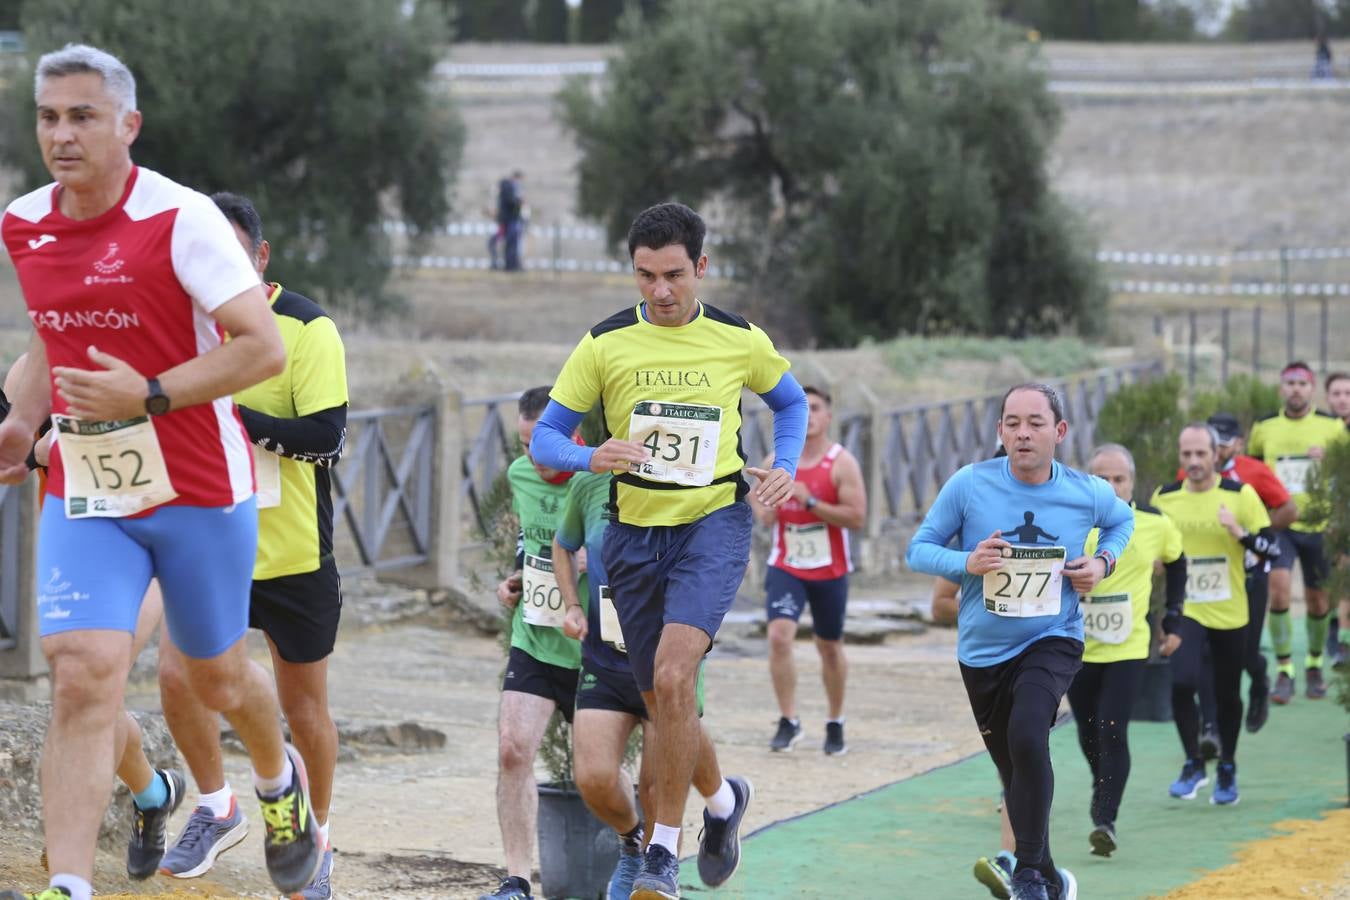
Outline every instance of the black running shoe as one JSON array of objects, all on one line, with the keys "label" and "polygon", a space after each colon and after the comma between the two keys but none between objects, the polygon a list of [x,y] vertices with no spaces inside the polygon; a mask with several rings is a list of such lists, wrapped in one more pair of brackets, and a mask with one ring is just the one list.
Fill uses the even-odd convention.
[{"label": "black running shoe", "polygon": [[1108,857],[1117,849],[1117,844],[1113,826],[1109,823],[1095,826],[1089,836],[1089,840],[1092,854],[1097,856]]},{"label": "black running shoe", "polygon": [[293,764],[292,783],[286,791],[274,798],[259,797],[265,829],[264,846],[266,865],[273,882],[283,894],[298,892],[311,882],[323,862],[324,850],[320,843],[317,824],[310,810],[307,773],[301,755],[288,743],[285,748]]},{"label": "black running shoe", "polygon": [[166,850],[167,840],[166,828],[169,819],[181,804],[186,786],[183,775],[172,769],[156,770],[155,777],[162,778],[166,784],[167,796],[162,806],[149,810],[141,810],[133,804],[133,814],[130,839],[128,844],[126,868],[128,876],[137,880],[143,880],[156,873]]},{"label": "black running shoe", "polygon": [[844,727],[842,722],[826,722],[826,735],[823,747],[824,753],[828,755],[844,755],[849,751],[844,738]]},{"label": "black running shoe", "polygon": [[1253,685],[1249,699],[1245,723],[1246,730],[1250,733],[1259,732],[1268,719],[1270,706],[1270,686],[1268,676],[1260,688]]},{"label": "black running shoe", "polygon": [[1220,743],[1216,728],[1211,724],[1205,726],[1199,738],[1199,748],[1202,760],[1211,761],[1218,758],[1220,749]]},{"label": "black running shoe", "polygon": [[785,717],[780,717],[776,733],[771,741],[770,749],[775,752],[790,752],[802,737],[803,731],[801,724]]}]

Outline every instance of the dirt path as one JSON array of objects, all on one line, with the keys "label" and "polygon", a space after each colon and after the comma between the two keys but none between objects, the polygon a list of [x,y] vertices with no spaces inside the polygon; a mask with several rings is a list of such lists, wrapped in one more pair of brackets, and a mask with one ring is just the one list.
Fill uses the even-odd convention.
[{"label": "dirt path", "polygon": [[[331,833],[337,856],[333,885],[341,897],[386,897],[408,889],[420,897],[472,897],[494,886],[501,857],[494,801],[497,681],[503,660],[496,641],[452,627],[442,613],[433,612],[416,621],[343,633],[332,661],[332,703],[345,732],[364,724],[414,722],[448,736],[443,750],[416,752],[381,751],[362,744],[339,763]],[[980,742],[965,713],[962,688],[954,661],[955,632],[943,629],[912,637],[893,637],[883,645],[852,647],[848,720],[850,754],[830,759],[818,751],[825,712],[815,652],[808,641],[797,644],[802,714],[808,737],[793,754],[775,755],[765,749],[776,719],[762,639],[727,639],[714,652],[707,669],[707,723],[717,740],[724,771],[750,775],[758,794],[746,824],[747,830],[818,807],[975,752]],[[140,896],[274,897],[262,868],[258,816],[250,803],[244,806],[254,825],[246,842],[224,855],[209,878],[190,882],[153,881],[136,885],[125,880],[120,852],[101,853],[96,878],[100,889]],[[0,886],[42,884],[39,839],[7,827],[0,839]],[[236,791],[249,786],[245,757],[227,754],[227,774]],[[130,702],[138,708],[155,708],[153,685],[137,684]],[[701,804],[691,797],[686,824],[696,834]],[[187,810],[176,815],[170,830],[181,827]]]}]

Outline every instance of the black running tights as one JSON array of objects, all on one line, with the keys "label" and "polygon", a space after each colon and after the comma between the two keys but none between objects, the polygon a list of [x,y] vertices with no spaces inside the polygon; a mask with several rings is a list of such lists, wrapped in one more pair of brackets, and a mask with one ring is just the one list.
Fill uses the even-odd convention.
[{"label": "black running tights", "polygon": [[1076,721],[1079,743],[1093,775],[1093,788],[1090,813],[1093,825],[1115,824],[1131,765],[1128,743],[1128,725],[1143,675],[1145,660],[1137,659],[1105,663],[1085,663],[1068,690],[1068,698]]},{"label": "black running tights", "polygon": [[1246,654],[1247,627],[1228,630],[1209,629],[1192,619],[1183,617],[1177,630],[1183,642],[1171,658],[1173,716],[1187,759],[1200,758],[1198,743],[1200,726],[1199,715],[1195,697],[1200,684],[1206,644],[1213,668],[1217,721],[1221,751],[1221,761],[1234,762],[1243,711],[1241,680]]},{"label": "black running tights", "polygon": [[998,770],[1005,789],[1005,803],[1016,840],[1015,854],[1018,860],[1039,869],[1053,882],[1054,869],[1048,846],[1049,815],[1053,798],[1054,780],[1048,744],[1049,728],[1058,711],[1059,699],[1042,685],[1027,681],[1013,687],[1011,708],[1006,722],[982,737]]}]

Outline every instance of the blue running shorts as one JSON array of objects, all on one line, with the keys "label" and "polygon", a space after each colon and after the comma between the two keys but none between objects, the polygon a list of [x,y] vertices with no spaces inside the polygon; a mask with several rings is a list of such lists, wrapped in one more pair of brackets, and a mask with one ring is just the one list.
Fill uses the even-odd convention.
[{"label": "blue running shorts", "polygon": [[255,498],[229,507],[160,506],[142,517],[67,519],[60,499],[49,497],[39,522],[37,604],[41,636],[80,630],[117,630],[134,633],[141,602],[152,576],[158,578],[163,592],[165,622],[174,643],[190,658],[217,657],[241,638],[248,628],[250,595],[256,551],[258,518]]}]

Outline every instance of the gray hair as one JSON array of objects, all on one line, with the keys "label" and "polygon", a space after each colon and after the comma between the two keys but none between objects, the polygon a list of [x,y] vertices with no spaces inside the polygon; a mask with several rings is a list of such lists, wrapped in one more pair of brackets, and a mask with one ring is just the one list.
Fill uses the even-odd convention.
[{"label": "gray hair", "polygon": [[1220,443],[1218,432],[1212,425],[1205,421],[1194,421],[1184,426],[1181,431],[1181,434],[1188,430],[1199,430],[1203,431],[1208,435],[1211,445],[1211,450],[1217,454],[1217,448]]},{"label": "gray hair", "polygon": [[1025,391],[1039,393],[1047,399],[1055,425],[1064,420],[1064,411],[1062,401],[1057,391],[1052,386],[1042,383],[1022,383],[1009,388],[1002,398],[999,416],[1000,420],[1002,419],[1008,399],[1015,393]]},{"label": "gray hair", "polygon": [[135,80],[129,69],[118,59],[105,51],[87,45],[70,43],[61,49],[44,54],[39,60],[35,72],[35,98],[45,80],[80,74],[97,74],[102,78],[105,88],[117,105],[120,114],[137,110]]},{"label": "gray hair", "polygon": [[1129,449],[1122,445],[1117,443],[1105,443],[1094,448],[1090,457],[1089,463],[1102,455],[1110,453],[1115,453],[1120,455],[1126,459],[1131,478],[1134,478],[1136,474],[1136,469],[1134,457]]}]

